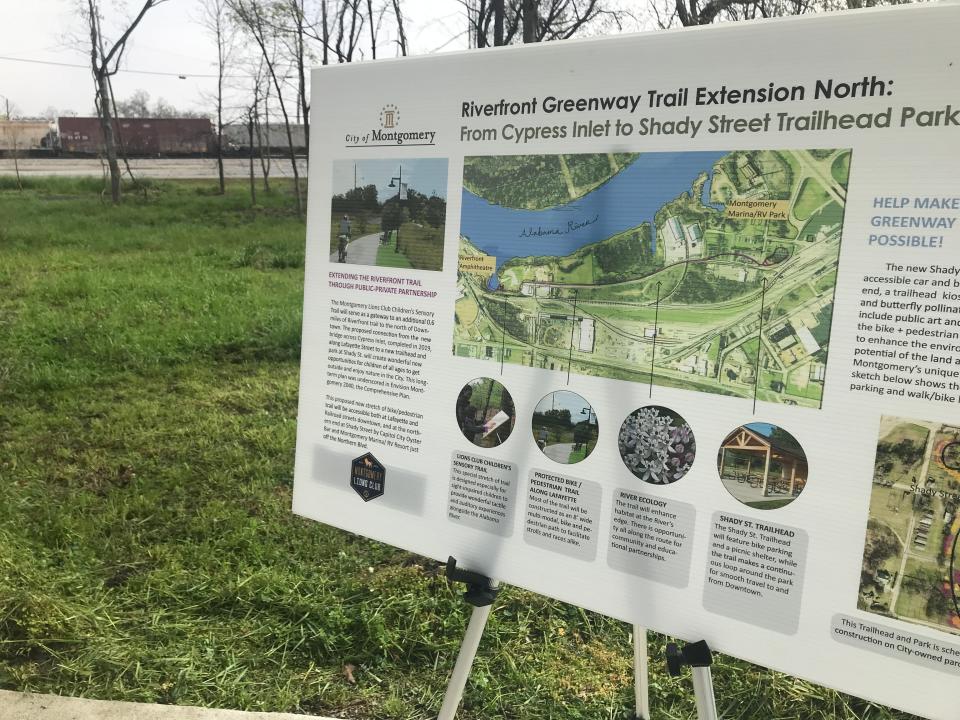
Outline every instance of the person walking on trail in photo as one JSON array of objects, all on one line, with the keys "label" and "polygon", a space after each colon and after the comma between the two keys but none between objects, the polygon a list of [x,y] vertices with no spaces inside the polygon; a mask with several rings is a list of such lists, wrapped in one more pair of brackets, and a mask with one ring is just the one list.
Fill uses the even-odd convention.
[{"label": "person walking on trail in photo", "polygon": [[339,224],[338,245],[338,261],[343,264],[346,260],[347,252],[346,253],[347,246],[350,236],[351,222],[347,214],[344,214]]}]

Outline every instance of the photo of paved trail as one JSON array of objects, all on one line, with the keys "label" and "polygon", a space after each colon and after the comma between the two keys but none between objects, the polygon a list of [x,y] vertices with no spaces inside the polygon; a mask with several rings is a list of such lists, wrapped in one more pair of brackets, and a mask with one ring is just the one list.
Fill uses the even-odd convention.
[{"label": "photo of paved trail", "polygon": [[391,159],[374,158],[354,161],[339,160],[333,162],[332,182],[333,192],[330,203],[329,255],[331,263],[338,263],[341,244],[347,242],[345,264],[436,271],[442,271],[446,212],[447,160],[443,158],[409,158],[401,161]]},{"label": "photo of paved trail", "polygon": [[453,343],[454,355],[525,365],[529,367],[640,382],[817,408],[822,404],[838,260],[851,154],[847,148],[716,152],[469,157],[465,159],[460,234],[460,263]]},{"label": "photo of paved trail", "polygon": [[533,438],[541,452],[552,461],[562,464],[573,464],[581,461],[590,455],[595,448],[599,437],[599,424],[595,411],[588,401],[579,394],[566,390],[561,390],[546,394],[538,403],[534,410],[532,418],[532,428]]},{"label": "photo of paved trail", "polygon": [[[380,239],[380,233],[373,233],[358,238],[352,241],[347,244],[347,256],[345,262],[350,264],[371,265],[376,265],[377,254],[381,244]],[[330,254],[330,261],[336,263],[339,259],[339,251],[335,251]]]}]

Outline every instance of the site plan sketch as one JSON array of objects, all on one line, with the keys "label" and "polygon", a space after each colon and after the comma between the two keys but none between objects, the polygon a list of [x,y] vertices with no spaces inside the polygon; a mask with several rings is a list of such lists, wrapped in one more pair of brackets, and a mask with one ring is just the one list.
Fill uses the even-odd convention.
[{"label": "site plan sketch", "polygon": [[822,401],[851,151],[844,149],[465,157],[453,354],[460,356],[687,389],[818,408]]},{"label": "site plan sketch", "polygon": [[857,607],[867,611],[960,634],[960,567],[957,563],[957,538],[960,528],[960,428],[950,424],[885,416],[881,419]]}]

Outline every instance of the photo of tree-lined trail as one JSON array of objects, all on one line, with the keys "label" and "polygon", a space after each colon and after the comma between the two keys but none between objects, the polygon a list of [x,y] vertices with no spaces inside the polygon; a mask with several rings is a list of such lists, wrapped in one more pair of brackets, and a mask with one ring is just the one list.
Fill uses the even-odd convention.
[{"label": "photo of tree-lined trail", "polygon": [[851,151],[844,149],[472,157],[465,158],[460,235],[460,262],[453,344],[454,355],[513,363],[542,369],[655,384],[817,408],[822,402]]},{"label": "photo of tree-lined trail", "polygon": [[883,416],[879,434],[858,599],[860,609],[960,635],[960,558],[957,554],[957,538],[960,528],[960,427],[942,423]]},{"label": "photo of tree-lined trail", "polygon": [[330,262],[383,267],[420,269],[442,271],[446,209],[447,159],[427,158],[400,161],[391,159],[343,160],[333,162],[333,194],[331,199]]}]

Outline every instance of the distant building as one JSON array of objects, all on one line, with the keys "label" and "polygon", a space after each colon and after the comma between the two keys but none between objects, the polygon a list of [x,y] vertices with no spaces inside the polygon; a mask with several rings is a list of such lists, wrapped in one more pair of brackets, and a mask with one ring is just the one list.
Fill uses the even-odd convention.
[{"label": "distant building", "polygon": [[703,234],[699,224],[694,223],[683,226],[683,231],[688,247],[689,253],[689,257],[701,257],[703,250],[702,246]]},{"label": "distant building", "polygon": [[670,216],[666,221],[661,229],[664,242],[664,259],[667,264],[687,259],[687,249],[682,226],[679,220],[676,216]]},{"label": "distant building", "polygon": [[593,352],[594,348],[595,328],[593,318],[582,318],[580,321],[580,333],[579,337],[578,350],[582,352]]},{"label": "distant building", "polygon": [[21,150],[25,151],[52,147],[55,134],[54,126],[50,122],[43,120],[14,120],[10,121],[0,121],[0,151]]},{"label": "distant building", "polygon": [[807,354],[812,355],[819,351],[821,348],[819,344],[815,339],[809,329],[801,325],[798,325],[795,330],[797,336],[807,353]]}]

